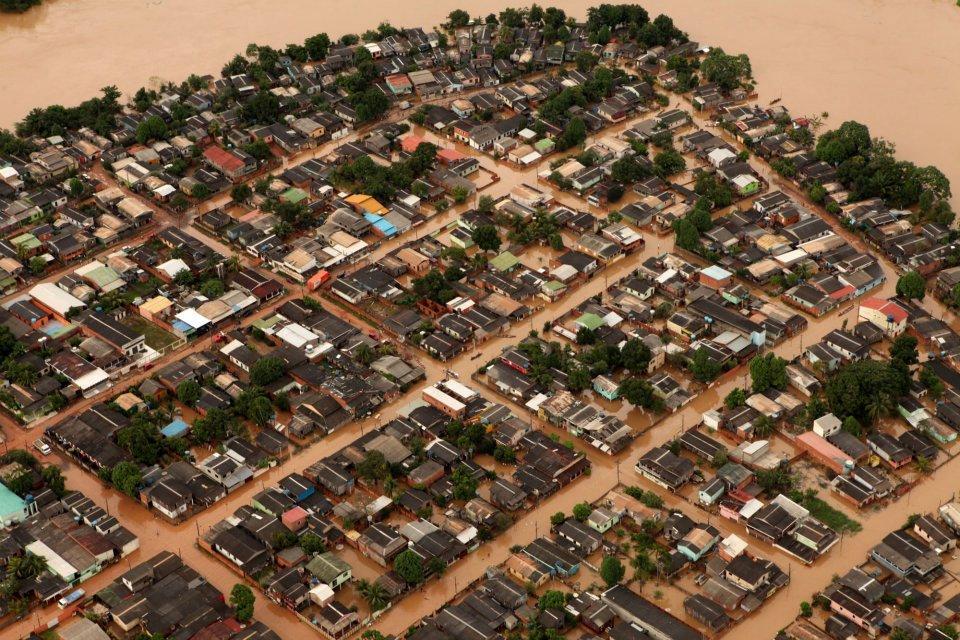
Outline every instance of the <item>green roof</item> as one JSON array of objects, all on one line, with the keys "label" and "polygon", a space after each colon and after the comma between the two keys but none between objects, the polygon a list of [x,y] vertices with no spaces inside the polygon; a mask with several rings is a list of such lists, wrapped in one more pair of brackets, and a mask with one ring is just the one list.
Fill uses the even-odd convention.
[{"label": "green roof", "polygon": [[503,272],[508,271],[516,267],[519,263],[519,259],[507,250],[489,261],[488,265],[498,271]]},{"label": "green roof", "polygon": [[543,285],[544,288],[548,291],[559,291],[567,287],[565,284],[557,280],[553,280]]},{"label": "green roof", "polygon": [[31,233],[25,233],[11,239],[10,243],[18,248],[22,246],[25,249],[30,250],[35,249],[41,246],[41,242]]},{"label": "green roof", "polygon": [[533,145],[536,150],[541,153],[552,150],[555,146],[554,141],[548,138],[545,138],[538,141]]},{"label": "green roof", "polygon": [[9,521],[11,517],[23,513],[26,506],[25,500],[21,498],[4,485],[0,483],[0,521]]},{"label": "green roof", "polygon": [[281,316],[277,314],[266,318],[259,319],[253,322],[252,326],[259,329],[264,330],[271,328],[282,320]]},{"label": "green roof", "polygon": [[306,566],[307,571],[323,582],[328,584],[334,581],[342,574],[351,570],[351,566],[333,553],[329,552],[325,552],[311,559]]},{"label": "green roof", "polygon": [[597,329],[603,325],[604,323],[603,319],[599,316],[593,313],[585,313],[578,318],[575,322],[582,327],[593,330]]},{"label": "green roof", "polygon": [[93,282],[98,288],[102,288],[120,279],[119,274],[112,268],[104,265],[91,270],[85,273],[84,276]]},{"label": "green roof", "polygon": [[298,188],[291,188],[282,194],[281,198],[291,203],[295,204],[307,199],[308,195],[306,192]]}]

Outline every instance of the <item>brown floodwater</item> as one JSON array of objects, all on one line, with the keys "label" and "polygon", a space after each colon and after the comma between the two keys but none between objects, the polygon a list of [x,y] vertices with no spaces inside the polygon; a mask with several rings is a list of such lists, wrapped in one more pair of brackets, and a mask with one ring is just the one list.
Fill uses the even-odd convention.
[{"label": "brown floodwater", "polygon": [[[646,0],[641,3],[652,13],[666,12],[695,39],[750,54],[762,101],[779,98],[796,112],[811,115],[830,113],[824,124],[832,126],[852,117],[867,123],[873,132],[895,142],[902,156],[923,164],[935,164],[960,184],[960,129],[953,118],[960,106],[960,83],[955,80],[960,62],[960,11],[952,0],[722,0]],[[218,73],[222,63],[254,41],[280,47],[323,30],[334,35],[365,30],[386,19],[397,25],[436,25],[454,8],[468,6],[471,13],[482,15],[516,3],[502,0],[411,2],[395,0],[355,0],[347,4],[325,0],[278,0],[268,3],[251,0],[145,0],[138,2],[106,0],[50,0],[22,15],[0,15],[0,126],[10,126],[34,106],[54,103],[73,104],[111,83],[127,93],[162,79],[179,81],[191,73]],[[558,0],[552,3],[579,17],[595,2],[591,0]]]},{"label": "brown floodwater", "polygon": [[[779,0],[727,0],[710,4],[696,0],[649,0],[643,3],[654,13],[668,11],[694,38],[751,54],[763,102],[779,96],[796,113],[814,115],[829,111],[828,127],[853,116],[869,124],[874,133],[894,140],[905,158],[942,167],[952,179],[960,179],[960,130],[950,118],[960,105],[960,84],[953,79],[960,59],[960,13],[949,0],[812,0],[802,3]],[[279,0],[273,3],[169,0],[118,3],[105,0],[51,0],[22,16],[0,16],[0,125],[10,125],[34,105],[56,102],[71,104],[112,83],[128,92],[158,79],[178,80],[190,73],[218,72],[221,63],[253,41],[280,46],[319,31],[337,32],[362,30],[386,18],[397,25],[426,25],[437,22],[460,2],[407,3],[357,0],[346,6],[326,1]],[[639,482],[631,467],[639,455],[698,421],[701,412],[714,407],[743,378],[738,375],[701,392],[692,402],[645,433],[617,459],[590,452],[594,472],[523,516],[511,531],[452,567],[444,580],[432,582],[421,594],[406,598],[376,625],[395,634],[441,605],[490,566],[505,560],[512,544],[523,543],[549,528],[549,515],[581,501],[597,499],[618,482]],[[67,471],[69,486],[83,490],[141,536],[142,549],[130,559],[138,563],[161,549],[175,550],[224,592],[238,579],[224,565],[195,548],[194,538],[252,496],[261,487],[338,449],[378,421],[373,419],[347,427],[301,453],[187,524],[173,526],[153,518],[145,509],[101,487],[95,479],[73,466]],[[931,511],[956,488],[947,480],[956,470],[956,461],[948,463],[889,510],[855,514],[865,528],[812,567],[803,567],[749,538],[750,544],[791,570],[793,584],[735,629],[736,637],[769,636],[795,616],[798,604],[836,574],[863,560],[870,547],[912,511]],[[670,248],[673,239],[644,234],[648,244],[641,253],[611,266],[607,278],[597,278],[536,314],[529,322],[535,329],[563,314],[634,268],[641,259]],[[431,384],[449,367],[465,381],[473,370],[518,338],[500,337],[479,346],[484,358],[471,362],[469,354],[443,366],[423,357]],[[791,358],[856,312],[812,320],[804,335],[777,346],[777,353]],[[289,613],[259,597],[256,615],[287,638],[303,636],[305,627]],[[520,182],[536,184],[536,170],[518,170],[484,157],[482,165],[504,179],[484,192],[498,197]],[[378,414],[382,424],[419,396],[419,385]],[[463,206],[428,221],[417,233],[432,233],[456,218]],[[109,569],[85,586],[90,593],[118,575],[122,567]],[[471,12],[482,15],[510,3],[484,1],[471,3]],[[892,295],[896,273],[885,263],[888,282],[874,295]],[[551,2],[579,15],[592,2]],[[565,194],[555,194],[561,203],[585,209],[583,202]],[[923,304],[938,317],[944,309],[929,297]],[[632,411],[626,420],[643,429],[646,420]],[[30,618],[9,633],[19,635],[37,622]],[[379,246],[376,259],[408,238]],[[723,529],[740,533],[736,524],[722,523]],[[525,334],[526,322],[511,333]]]}]

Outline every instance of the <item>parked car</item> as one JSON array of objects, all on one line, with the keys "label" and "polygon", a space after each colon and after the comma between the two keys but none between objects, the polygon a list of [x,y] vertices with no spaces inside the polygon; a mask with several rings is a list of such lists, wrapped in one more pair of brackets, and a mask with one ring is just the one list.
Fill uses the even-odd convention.
[{"label": "parked car", "polygon": [[34,443],[34,448],[43,455],[49,455],[52,451],[51,447],[42,439],[37,439]]}]

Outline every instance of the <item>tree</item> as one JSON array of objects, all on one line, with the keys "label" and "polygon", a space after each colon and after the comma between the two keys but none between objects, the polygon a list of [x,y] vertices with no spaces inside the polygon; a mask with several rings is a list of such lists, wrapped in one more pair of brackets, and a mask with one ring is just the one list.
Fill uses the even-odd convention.
[{"label": "tree", "polygon": [[562,610],[566,603],[566,599],[564,593],[558,590],[548,590],[539,598],[537,606],[541,611],[546,610]]},{"label": "tree", "polygon": [[389,464],[381,451],[373,450],[366,452],[364,459],[356,467],[357,472],[360,477],[371,482],[376,482],[385,480],[391,476]]},{"label": "tree", "polygon": [[467,11],[460,9],[452,10],[448,15],[448,26],[452,29],[466,27],[470,22],[470,16]]},{"label": "tree", "polygon": [[372,611],[376,612],[386,607],[389,602],[389,595],[384,587],[377,582],[371,582],[365,579],[361,579],[357,585],[357,590],[360,596],[368,602]]},{"label": "tree", "polygon": [[472,499],[476,496],[477,482],[472,476],[468,468],[462,465],[451,473],[451,480],[454,499],[458,500],[467,501]]},{"label": "tree", "polygon": [[848,364],[841,368],[825,385],[824,394],[832,412],[843,420],[849,416],[855,417],[861,424],[871,425],[879,418],[891,411],[897,399],[908,390],[909,381],[890,363],[867,359]]},{"label": "tree", "polygon": [[219,298],[224,292],[225,288],[222,280],[212,278],[207,280],[201,285],[200,290],[201,294],[210,299]]},{"label": "tree", "polygon": [[237,184],[231,191],[231,198],[236,202],[244,202],[252,196],[252,190],[250,186],[246,184]]},{"label": "tree", "polygon": [[806,601],[802,601],[800,604],[800,608],[801,616],[807,618],[812,617],[813,609],[810,603]]},{"label": "tree", "polygon": [[623,579],[625,572],[625,568],[619,559],[613,556],[605,556],[602,560],[599,572],[600,576],[609,588],[619,583]]},{"label": "tree", "polygon": [[744,405],[746,400],[746,393],[743,389],[738,387],[732,390],[726,397],[724,401],[726,407],[730,409],[735,409]]},{"label": "tree", "polygon": [[723,91],[728,92],[745,84],[751,76],[752,70],[749,58],[746,54],[734,55],[727,54],[720,48],[713,48],[700,65],[700,70],[708,81],[717,83]]},{"label": "tree", "polygon": [[471,238],[478,248],[483,251],[494,252],[498,252],[501,242],[498,231],[496,226],[491,224],[484,224],[476,227],[471,234]]},{"label": "tree", "polygon": [[636,407],[659,410],[662,406],[662,400],[654,394],[654,390],[650,382],[638,377],[630,377],[623,380],[618,388],[618,394]]},{"label": "tree", "polygon": [[266,426],[274,418],[274,412],[271,404],[268,398],[262,395],[253,399],[250,404],[247,413],[247,417],[260,427]]},{"label": "tree", "polygon": [[674,149],[666,149],[657,154],[654,158],[654,171],[659,177],[664,178],[677,174],[685,170],[686,166],[685,160],[681,154]]},{"label": "tree", "polygon": [[696,379],[701,382],[711,382],[718,376],[722,370],[722,365],[711,358],[706,350],[701,347],[695,351],[689,365],[689,369]]},{"label": "tree", "polygon": [[57,497],[62,497],[65,492],[65,480],[60,469],[56,466],[52,465],[45,465],[41,471],[41,477],[47,487],[51,489]]},{"label": "tree", "polygon": [[314,555],[325,552],[326,546],[322,538],[316,534],[311,532],[307,532],[300,536],[299,545],[303,551],[309,555]]},{"label": "tree", "polygon": [[30,258],[28,265],[29,272],[35,276],[42,274],[46,270],[47,264],[46,260],[40,256],[35,256]]},{"label": "tree", "polygon": [[550,518],[551,526],[556,527],[563,523],[566,519],[566,514],[562,512],[555,512]]},{"label": "tree", "polygon": [[271,124],[275,122],[279,119],[281,108],[279,98],[270,92],[261,90],[242,106],[242,111],[243,117],[248,121],[260,124]]},{"label": "tree", "polygon": [[285,373],[285,368],[284,361],[278,357],[267,357],[259,360],[252,365],[250,369],[250,379],[251,383],[257,386],[265,386],[270,384],[280,378]]},{"label": "tree", "polygon": [[230,591],[229,604],[234,608],[236,620],[243,623],[249,622],[253,618],[254,610],[255,596],[249,586],[237,582]]},{"label": "tree", "polygon": [[196,380],[190,379],[180,383],[177,388],[177,394],[178,400],[189,407],[193,407],[199,399],[201,394],[201,388],[199,384]]},{"label": "tree", "polygon": [[136,138],[139,143],[144,144],[153,140],[164,139],[167,134],[167,126],[163,119],[158,116],[150,116],[138,125],[136,132]]},{"label": "tree", "polygon": [[761,393],[771,388],[783,390],[787,387],[786,361],[771,352],[753,358],[750,363],[750,370],[752,382],[752,388],[755,393]]},{"label": "tree", "polygon": [[413,585],[418,584],[423,581],[424,574],[424,570],[421,558],[417,554],[410,550],[405,550],[398,555],[394,561],[394,569],[399,576],[407,583]]},{"label": "tree", "polygon": [[137,465],[131,462],[123,461],[114,466],[110,474],[110,479],[112,483],[119,491],[130,496],[135,496],[142,481],[142,477],[140,469]]},{"label": "tree", "polygon": [[593,511],[593,509],[591,505],[585,502],[576,504],[573,508],[573,517],[580,522],[585,522]]},{"label": "tree", "polygon": [[924,278],[916,271],[910,271],[899,277],[896,286],[896,294],[907,299],[915,299],[922,300],[925,295],[925,289],[926,283]]},{"label": "tree", "polygon": [[764,439],[769,437],[773,432],[775,426],[772,419],[765,415],[761,414],[753,422],[753,435],[758,438]]},{"label": "tree", "polygon": [[635,374],[642,374],[646,373],[651,361],[652,354],[648,346],[640,339],[634,338],[627,341],[622,350],[621,355],[621,362],[626,369]]},{"label": "tree", "polygon": [[307,38],[303,43],[310,60],[320,60],[326,57],[330,44],[330,37],[325,33],[320,33]]}]

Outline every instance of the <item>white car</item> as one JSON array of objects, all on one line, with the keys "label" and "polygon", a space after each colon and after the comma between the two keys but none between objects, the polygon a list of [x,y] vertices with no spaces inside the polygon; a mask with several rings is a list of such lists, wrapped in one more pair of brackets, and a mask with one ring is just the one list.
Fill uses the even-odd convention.
[{"label": "white car", "polygon": [[49,455],[52,451],[51,447],[42,439],[37,439],[34,443],[34,448],[38,451],[43,455]]}]

